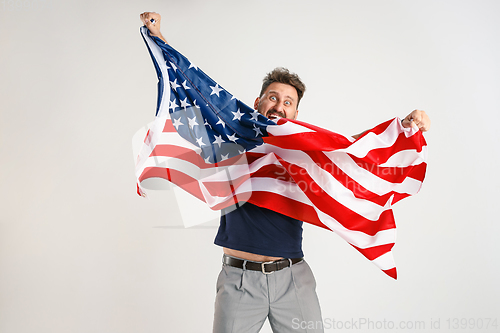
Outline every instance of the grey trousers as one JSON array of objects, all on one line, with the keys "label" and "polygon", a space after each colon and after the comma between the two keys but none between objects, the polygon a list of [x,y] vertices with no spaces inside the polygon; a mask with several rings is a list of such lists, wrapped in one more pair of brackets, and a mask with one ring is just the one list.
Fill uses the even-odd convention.
[{"label": "grey trousers", "polygon": [[266,275],[258,271],[246,270],[224,265],[219,275],[217,282],[213,333],[230,333],[259,332],[267,317],[274,333],[293,332],[299,333],[306,332],[323,332],[322,318],[318,299],[315,291],[316,283],[311,270],[305,260],[289,267]]}]

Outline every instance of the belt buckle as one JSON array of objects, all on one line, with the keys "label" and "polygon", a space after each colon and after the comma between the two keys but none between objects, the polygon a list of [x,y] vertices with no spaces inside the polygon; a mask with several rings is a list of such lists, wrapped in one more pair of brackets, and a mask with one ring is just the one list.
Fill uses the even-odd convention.
[{"label": "belt buckle", "polygon": [[274,262],[275,261],[270,261],[266,262],[262,262],[261,265],[261,269],[263,274],[268,275],[274,273],[274,271],[266,272],[265,269],[265,264],[270,264]]}]

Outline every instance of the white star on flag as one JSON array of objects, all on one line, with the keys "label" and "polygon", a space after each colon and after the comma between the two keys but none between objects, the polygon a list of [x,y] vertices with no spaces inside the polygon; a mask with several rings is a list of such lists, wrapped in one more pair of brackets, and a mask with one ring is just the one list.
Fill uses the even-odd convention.
[{"label": "white star on flag", "polygon": [[205,121],[204,125],[210,127],[210,129],[212,129],[211,125],[208,123],[207,119],[205,119]]},{"label": "white star on flag", "polygon": [[202,140],[202,137],[198,138],[196,140],[197,143],[200,147],[205,145]]},{"label": "white star on flag", "polygon": [[239,139],[235,136],[237,135],[235,134],[231,135],[228,135],[228,139],[234,142],[237,142],[235,141]]},{"label": "white star on flag", "polygon": [[253,120],[257,121],[258,119],[258,115],[260,114],[256,109],[255,111],[251,113],[252,119]]},{"label": "white star on flag", "polygon": [[177,79],[176,79],[172,82],[173,81],[169,81],[171,86],[173,90],[175,90],[180,87],[181,87],[181,86],[177,84]]},{"label": "white star on flag", "polygon": [[260,135],[261,136],[263,135],[260,129],[261,128],[259,128],[254,125],[254,128],[253,129],[256,133],[255,137],[256,135],[256,137]]},{"label": "white star on flag", "polygon": [[218,135],[214,135],[214,136],[216,140],[212,143],[217,144],[219,145],[219,149],[221,147],[221,143],[225,142],[226,141],[222,139],[221,135],[217,136]]},{"label": "white star on flag", "polygon": [[181,121],[180,118],[175,119],[174,117],[174,121],[173,125],[176,129],[177,131],[179,127],[179,126],[184,125]]},{"label": "white star on flag", "polygon": [[196,117],[190,118],[188,116],[188,120],[190,129],[193,129],[194,126],[198,125],[197,120],[196,122]]},{"label": "white star on flag", "polygon": [[182,83],[182,87],[186,90],[190,89],[187,85],[187,80],[186,80]]},{"label": "white star on flag", "polygon": [[212,93],[210,95],[216,94],[219,98],[219,92],[223,90],[223,89],[219,87],[218,83],[216,83],[216,86],[210,86],[211,90],[212,88]]},{"label": "white star on flag", "polygon": [[241,118],[244,114],[240,112],[240,109],[238,108],[237,112],[232,112],[234,116],[232,120],[241,120]]},{"label": "white star on flag", "polygon": [[220,124],[224,127],[222,128],[225,128],[225,123],[219,118],[217,119],[219,119],[217,123],[216,124],[216,125]]},{"label": "white star on flag", "polygon": [[185,108],[184,109],[188,107],[188,106],[192,106],[187,102],[187,96],[185,99],[181,101],[181,108]]},{"label": "white star on flag", "polygon": [[176,109],[178,106],[175,101],[174,99],[174,101],[170,101],[169,109],[172,109],[172,111],[175,111],[175,107]]}]

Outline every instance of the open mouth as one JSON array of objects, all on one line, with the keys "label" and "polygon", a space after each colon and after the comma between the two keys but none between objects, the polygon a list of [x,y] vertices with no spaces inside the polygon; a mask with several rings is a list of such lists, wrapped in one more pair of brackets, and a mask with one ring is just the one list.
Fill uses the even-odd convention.
[{"label": "open mouth", "polygon": [[272,120],[282,118],[286,117],[285,116],[279,113],[276,113],[272,112],[274,113],[269,113],[265,116],[268,116],[266,117]]}]

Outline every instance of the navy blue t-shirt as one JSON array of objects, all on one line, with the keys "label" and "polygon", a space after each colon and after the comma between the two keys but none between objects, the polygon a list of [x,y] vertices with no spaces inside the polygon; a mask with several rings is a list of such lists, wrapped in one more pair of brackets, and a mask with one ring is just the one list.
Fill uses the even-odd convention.
[{"label": "navy blue t-shirt", "polygon": [[249,203],[244,203],[242,206],[226,214],[222,211],[219,229],[215,239],[215,244],[224,247],[236,250],[248,252],[261,255],[288,258],[298,258],[303,257],[302,246],[302,221],[297,220],[265,208],[262,208]]}]

